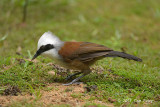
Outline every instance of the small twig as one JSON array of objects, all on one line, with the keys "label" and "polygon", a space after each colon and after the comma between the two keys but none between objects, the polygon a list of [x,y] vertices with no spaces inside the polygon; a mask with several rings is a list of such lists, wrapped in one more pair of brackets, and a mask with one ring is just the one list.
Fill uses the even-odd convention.
[{"label": "small twig", "polygon": [[25,0],[25,2],[23,8],[23,15],[22,22],[26,22],[27,13],[28,1],[29,0]]}]

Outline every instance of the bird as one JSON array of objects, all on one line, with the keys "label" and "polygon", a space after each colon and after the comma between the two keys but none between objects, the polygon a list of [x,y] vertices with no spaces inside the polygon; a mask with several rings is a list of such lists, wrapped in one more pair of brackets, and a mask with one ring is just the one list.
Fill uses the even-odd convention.
[{"label": "bird", "polygon": [[70,82],[62,85],[69,85],[77,83],[83,77],[91,73],[91,71],[90,66],[92,65],[98,60],[109,57],[119,57],[140,62],[142,62],[142,59],[132,55],[128,54],[124,52],[114,51],[114,50],[103,45],[98,44],[89,42],[84,42],[66,41],[62,41],[55,35],[52,32],[48,31],[43,34],[38,41],[37,51],[36,52],[32,59],[33,60],[39,56],[40,55],[42,55],[52,59],[53,60],[58,64],[68,69],[78,70],[80,72],[77,72],[66,77],[66,80],[68,80],[77,75],[81,75]]}]

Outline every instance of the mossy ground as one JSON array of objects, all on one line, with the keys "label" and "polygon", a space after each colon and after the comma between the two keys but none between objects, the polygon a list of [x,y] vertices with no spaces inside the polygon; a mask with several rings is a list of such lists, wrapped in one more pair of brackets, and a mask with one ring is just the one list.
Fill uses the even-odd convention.
[{"label": "mossy ground", "polygon": [[136,0],[132,1],[128,0],[89,0],[85,1],[79,0],[48,0],[48,2],[43,0],[30,2],[27,13],[27,19],[25,23],[22,23],[22,6],[16,4],[15,0],[1,0],[0,3],[1,12],[0,23],[1,27],[0,28],[0,94],[9,86],[18,86],[22,92],[32,92],[34,90],[41,89],[47,85],[45,84],[56,82],[64,82],[64,78],[67,74],[63,76],[56,75],[52,76],[48,74],[48,71],[54,70],[52,66],[44,66],[52,60],[40,56],[37,63],[30,62],[28,59],[30,59],[36,51],[38,38],[46,31],[51,31],[63,40],[66,41],[71,41],[71,40],[92,42],[104,45],[118,51],[124,51],[144,59],[142,63],[127,60],[120,58],[107,58],[97,62],[93,67],[97,69],[104,69],[99,73],[94,72],[80,80],[89,86],[97,84],[98,88],[96,91],[92,91],[88,93],[91,97],[89,100],[97,99],[107,103],[109,98],[115,99],[117,100],[113,103],[118,106],[125,104],[129,105],[140,104],[149,104],[151,100],[153,105],[158,106],[160,99],[160,28],[160,0]]}]

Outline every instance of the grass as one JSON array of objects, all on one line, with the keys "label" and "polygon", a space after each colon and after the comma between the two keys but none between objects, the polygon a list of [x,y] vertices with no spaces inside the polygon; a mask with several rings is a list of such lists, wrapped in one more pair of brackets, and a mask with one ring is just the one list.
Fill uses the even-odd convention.
[{"label": "grass", "polygon": [[[47,71],[52,70],[53,66],[45,66],[45,64],[52,61],[43,57],[38,57],[39,63],[33,63],[27,60],[35,53],[39,37],[46,31],[52,31],[64,41],[69,41],[73,40],[80,41],[88,41],[104,45],[119,51],[125,50],[126,52],[137,56],[143,59],[142,63],[127,60],[119,58],[107,58],[100,61],[95,64],[97,68],[101,67],[105,70],[102,74],[92,73],[81,80],[88,85],[97,85],[98,89],[89,93],[93,97],[108,103],[108,98],[116,99],[115,105],[119,106],[129,102],[129,105],[133,105],[139,101],[140,103],[145,104],[149,101],[153,101],[153,106],[159,105],[160,89],[160,56],[160,32],[159,28],[160,22],[160,11],[159,0],[137,0],[133,1],[125,0],[118,1],[112,0],[89,0],[85,1],[79,0],[55,0],[46,2],[42,0],[33,2],[28,7],[27,23],[21,23],[22,17],[22,8],[13,1],[5,0],[0,0],[0,8],[4,10],[1,11],[0,24],[1,25],[0,30],[0,94],[8,86],[17,86],[24,92],[31,92],[35,93],[33,89],[41,89],[46,86],[47,83],[55,82],[55,79],[58,78],[58,82],[64,82],[63,77],[59,76],[52,76],[48,75]],[[21,54],[17,56],[16,51]]]}]

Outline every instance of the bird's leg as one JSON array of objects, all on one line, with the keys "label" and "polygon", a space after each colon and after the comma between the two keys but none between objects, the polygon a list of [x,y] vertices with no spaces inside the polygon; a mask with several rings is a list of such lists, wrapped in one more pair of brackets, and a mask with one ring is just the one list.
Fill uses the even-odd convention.
[{"label": "bird's leg", "polygon": [[73,74],[72,74],[66,77],[65,80],[69,80],[70,79],[74,76],[81,74],[83,72],[78,72]]},{"label": "bird's leg", "polygon": [[78,80],[85,76],[84,74],[80,76],[75,79],[69,83],[65,84],[62,85],[68,86],[66,85],[70,85],[77,82]]},{"label": "bird's leg", "polygon": [[83,74],[70,82],[71,83],[64,84],[62,85],[68,86],[66,85],[70,85],[76,83],[78,82],[76,81],[78,81],[83,77],[90,73],[92,71],[90,70],[87,70],[83,71]]}]

